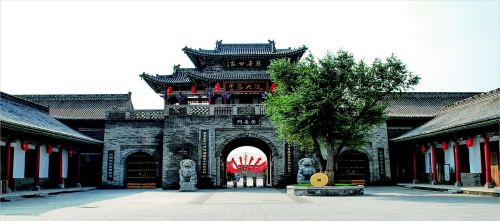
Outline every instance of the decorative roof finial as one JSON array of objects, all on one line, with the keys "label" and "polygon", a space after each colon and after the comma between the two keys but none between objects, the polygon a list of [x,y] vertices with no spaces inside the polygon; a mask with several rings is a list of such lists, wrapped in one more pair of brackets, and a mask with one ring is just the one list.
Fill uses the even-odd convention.
[{"label": "decorative roof finial", "polygon": [[220,50],[220,46],[222,45],[222,40],[216,40],[216,50]]},{"label": "decorative roof finial", "polygon": [[276,41],[272,40],[268,39],[269,44],[272,46],[272,51],[275,52],[276,51],[275,42]]}]

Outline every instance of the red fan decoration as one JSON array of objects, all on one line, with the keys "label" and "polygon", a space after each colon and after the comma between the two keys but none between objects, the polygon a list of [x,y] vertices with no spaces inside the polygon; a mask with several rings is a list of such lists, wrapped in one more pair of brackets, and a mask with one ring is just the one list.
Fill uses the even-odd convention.
[{"label": "red fan decoration", "polygon": [[191,92],[194,94],[198,93],[197,92],[197,88],[194,86],[191,87]]},{"label": "red fan decoration", "polygon": [[215,92],[219,92],[220,90],[220,83],[216,83],[214,90],[215,88]]},{"label": "red fan decoration", "polygon": [[46,149],[46,152],[49,154],[51,154],[53,150],[52,146],[50,145],[48,145]]},{"label": "red fan decoration", "polygon": [[272,83],[271,88],[272,91],[276,91],[275,90],[277,86],[276,83]]},{"label": "red fan decoration", "polygon": [[167,93],[167,95],[171,95],[173,92],[173,88],[169,86],[166,91]]},{"label": "red fan decoration", "polygon": [[229,173],[240,173],[244,172],[259,173],[263,172],[267,167],[267,162],[262,162],[260,165],[259,163],[262,159],[260,156],[254,163],[253,159],[254,160],[253,156],[249,159],[248,165],[243,164],[243,160],[240,161],[240,165],[239,163],[238,165],[234,158],[231,159],[231,161],[226,162],[226,171]]},{"label": "red fan decoration", "polygon": [[421,149],[422,153],[425,153],[426,152],[426,148],[425,145],[422,145]]},{"label": "red fan decoration", "polygon": [[473,146],[474,142],[472,138],[470,136],[466,141],[466,145],[469,149],[470,148]]},{"label": "red fan decoration", "polygon": [[442,144],[442,148],[443,150],[447,150],[448,149],[448,145],[447,142],[443,142]]},{"label": "red fan decoration", "polygon": [[21,148],[24,152],[25,151],[28,149],[28,143],[25,141],[24,141],[21,146]]}]

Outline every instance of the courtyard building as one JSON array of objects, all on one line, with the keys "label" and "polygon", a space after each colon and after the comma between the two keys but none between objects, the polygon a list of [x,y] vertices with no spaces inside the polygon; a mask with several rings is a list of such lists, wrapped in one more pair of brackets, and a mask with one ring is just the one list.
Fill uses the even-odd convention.
[{"label": "courtyard building", "polygon": [[0,124],[1,132],[0,151],[1,159],[0,163],[1,179],[1,192],[8,192],[14,190],[29,189],[38,190],[42,188],[63,188],[67,186],[81,186],[81,180],[80,171],[81,153],[98,147],[102,142],[72,129],[49,115],[49,108],[5,93],[0,92]]},{"label": "courtyard building", "polygon": [[401,166],[412,172],[413,183],[424,182],[435,184],[454,184],[458,186],[478,186],[483,185],[489,188],[500,186],[499,161],[500,161],[499,146],[500,106],[500,88],[491,91],[473,96],[453,103],[443,108],[436,117],[416,128],[402,135],[392,139],[406,154],[397,156],[404,161],[408,162],[407,166]]}]

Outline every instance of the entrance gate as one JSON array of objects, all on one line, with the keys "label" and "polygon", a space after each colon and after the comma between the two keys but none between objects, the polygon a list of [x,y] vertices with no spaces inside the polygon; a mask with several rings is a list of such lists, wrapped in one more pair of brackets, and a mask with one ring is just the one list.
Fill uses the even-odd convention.
[{"label": "entrance gate", "polygon": [[[222,151],[219,164],[220,166],[220,170],[218,174],[220,174],[220,187],[223,188],[233,187],[233,181],[235,177],[235,172],[230,172],[232,169],[227,166],[233,165],[233,169],[239,170],[236,174],[241,174],[242,172],[246,172],[246,174],[252,176],[247,178],[253,185],[253,176],[258,177],[256,176],[262,177],[262,187],[269,187],[273,186],[273,154],[271,148],[263,141],[257,138],[249,137],[244,137],[233,140],[226,145]],[[245,160],[242,158],[241,164],[239,158],[234,159],[235,163],[231,163],[232,159],[230,156],[231,152],[239,148],[248,148],[246,147],[259,149],[265,156],[260,160],[254,158],[250,163],[251,156]],[[245,178],[241,175],[240,175],[240,180]],[[243,187],[243,185],[237,185],[237,187]],[[265,167],[263,170],[259,170],[259,165],[261,169]],[[246,185],[246,187],[253,187],[249,185]],[[256,184],[260,184],[258,180]],[[255,170],[255,172],[251,171]]]},{"label": "entrance gate", "polygon": [[158,164],[154,157],[146,153],[140,152],[139,153],[135,153],[127,157],[126,162],[126,184],[127,188],[156,188],[158,181]]},{"label": "entrance gate", "polygon": [[369,182],[369,161],[367,156],[363,153],[355,151],[346,151],[340,155],[338,160],[337,167],[337,172],[335,176],[337,182],[342,183],[363,184]]}]

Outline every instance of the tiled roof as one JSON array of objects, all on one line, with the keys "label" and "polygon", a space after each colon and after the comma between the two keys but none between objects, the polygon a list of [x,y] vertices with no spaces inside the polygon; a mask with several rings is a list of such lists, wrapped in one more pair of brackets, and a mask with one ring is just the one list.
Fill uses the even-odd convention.
[{"label": "tiled roof", "polygon": [[145,80],[148,85],[157,93],[163,93],[167,86],[179,87],[186,86],[192,86],[195,80],[210,81],[220,81],[229,80],[227,81],[266,80],[264,81],[270,80],[269,74],[264,70],[234,70],[212,71],[200,71],[196,69],[190,68],[174,68],[174,73],[171,75],[151,75],[144,73],[139,76]]},{"label": "tiled roof", "polygon": [[270,59],[283,58],[288,57],[294,60],[298,60],[307,50],[307,46],[302,46],[298,48],[278,49],[275,48],[275,41],[270,41],[267,43],[236,44],[223,44],[222,41],[216,41],[216,48],[212,50],[208,49],[193,49],[186,46],[182,49],[188,56],[195,66],[199,68],[200,66],[200,62],[198,58],[202,57],[219,58],[224,58],[228,57],[237,58],[260,58],[265,57]]},{"label": "tiled roof", "polygon": [[402,141],[430,137],[442,134],[475,128],[498,124],[500,123],[500,88],[489,92],[484,93],[465,99],[458,101],[443,108],[437,116],[421,126],[403,135],[393,139],[395,141]]},{"label": "tiled roof", "polygon": [[174,86],[186,86],[193,85],[193,81],[191,81],[189,77],[186,74],[187,71],[190,70],[194,71],[196,69],[180,69],[174,68],[174,73],[170,75],[151,75],[144,73],[143,73],[139,76],[157,93],[161,93],[165,91],[167,85]]},{"label": "tiled roof", "polygon": [[29,101],[1,92],[0,107],[0,122],[1,128],[5,128],[17,131],[45,136],[65,140],[77,141],[78,142],[94,144],[100,144],[102,142],[86,136],[74,130],[62,123],[58,121],[53,117],[49,115],[47,108]]},{"label": "tiled roof", "polygon": [[50,95],[18,95],[18,97],[46,106],[50,108],[50,114],[56,118],[61,119],[74,119],[97,120],[106,120],[105,112],[111,110],[129,110],[134,108],[131,99],[131,93],[126,94],[72,94]]},{"label": "tiled roof", "polygon": [[408,92],[403,94],[400,99],[391,102],[387,110],[389,118],[431,118],[436,116],[443,107],[457,101],[479,94],[480,93],[472,93],[474,92],[467,93],[457,92],[459,93],[447,92]]},{"label": "tiled roof", "polygon": [[269,75],[266,70],[256,70],[246,71],[248,70],[242,71],[237,70],[231,71],[216,71],[210,72],[204,71],[204,72],[194,70],[186,72],[188,76],[196,79],[205,80],[219,81],[226,80],[242,81],[249,80],[270,80]]}]

